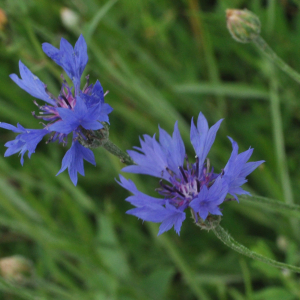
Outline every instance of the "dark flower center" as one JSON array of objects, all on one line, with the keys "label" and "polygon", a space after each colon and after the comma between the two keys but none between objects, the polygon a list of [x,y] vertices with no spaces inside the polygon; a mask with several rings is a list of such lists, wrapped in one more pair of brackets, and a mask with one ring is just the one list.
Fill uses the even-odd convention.
[{"label": "dark flower center", "polygon": [[189,204],[199,193],[202,187],[205,185],[208,187],[211,185],[216,176],[213,171],[209,172],[209,166],[210,168],[209,159],[204,165],[199,168],[199,159],[197,158],[195,164],[190,164],[186,159],[186,169],[182,166],[179,167],[180,173],[179,175],[166,168],[166,171],[170,174],[169,185],[161,180],[159,181],[161,188],[156,189],[157,192],[165,197],[169,202],[171,204],[178,208],[179,207],[186,208]]}]

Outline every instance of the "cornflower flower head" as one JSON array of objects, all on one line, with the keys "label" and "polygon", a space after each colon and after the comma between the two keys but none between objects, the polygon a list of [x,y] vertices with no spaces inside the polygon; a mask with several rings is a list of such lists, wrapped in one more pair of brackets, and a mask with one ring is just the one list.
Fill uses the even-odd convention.
[{"label": "cornflower flower head", "polygon": [[220,120],[210,128],[204,115],[200,111],[196,127],[192,118],[191,124],[190,139],[196,153],[196,160],[193,164],[188,161],[184,144],[176,121],[172,137],[164,130],[159,127],[159,142],[155,136],[144,135],[144,140],[140,139],[141,147],[133,147],[136,149],[127,151],[136,164],[125,167],[122,171],[126,172],[150,175],[159,178],[160,188],[155,189],[163,198],[156,198],[140,192],[132,181],[126,179],[121,175],[119,184],[133,194],[125,200],[136,207],[126,212],[145,221],[161,223],[158,234],[159,235],[173,227],[179,235],[182,224],[186,217],[185,209],[189,208],[192,212],[195,222],[199,224],[204,221],[211,215],[222,216],[220,207],[229,193],[238,201],[237,195],[250,194],[240,187],[247,181],[246,177],[264,161],[247,162],[253,152],[252,148],[239,154],[237,143],[230,138],[233,149],[230,159],[223,170],[219,173],[215,173],[207,156],[213,144],[218,130],[222,120]]},{"label": "cornflower flower head", "polygon": [[86,141],[90,136],[92,131],[97,131],[104,128],[104,122],[109,123],[108,115],[112,110],[111,106],[105,103],[103,89],[98,79],[95,84],[89,84],[89,79],[87,75],[87,82],[81,91],[80,86],[80,80],[88,60],[87,49],[86,42],[81,34],[74,47],[62,37],[60,44],[60,50],[48,43],[43,43],[42,48],[45,53],[55,62],[62,67],[73,83],[73,87],[70,87],[62,75],[63,81],[61,90],[57,98],[47,90],[47,86],[36,76],[20,61],[19,64],[21,79],[15,74],[11,74],[10,77],[18,86],[34,97],[44,101],[44,105],[40,105],[34,100],[35,105],[40,109],[39,115],[32,113],[34,117],[47,122],[46,124],[42,123],[44,129],[29,129],[25,128],[18,123],[16,127],[8,123],[0,122],[0,127],[10,130],[19,134],[14,140],[10,141],[5,144],[6,148],[5,157],[19,152],[21,156],[21,163],[23,166],[24,160],[24,154],[28,151],[29,159],[39,143],[45,135],[49,134],[50,136],[47,142],[58,142],[66,145],[69,134],[72,134],[72,145],[63,158],[61,168],[57,175],[68,168],[70,178],[75,186],[78,182],[77,172],[84,176],[83,159],[95,165],[95,160],[93,152],[89,149],[85,148],[79,141]]}]

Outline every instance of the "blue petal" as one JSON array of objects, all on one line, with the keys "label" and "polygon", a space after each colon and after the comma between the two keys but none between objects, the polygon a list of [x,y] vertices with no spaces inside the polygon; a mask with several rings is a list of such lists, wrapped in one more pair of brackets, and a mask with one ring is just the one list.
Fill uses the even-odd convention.
[{"label": "blue petal", "polygon": [[75,105],[75,109],[76,113],[80,116],[81,114],[87,122],[89,120],[91,121],[98,120],[100,113],[101,108],[101,104],[97,104],[99,105],[95,105],[89,108],[88,109],[85,114],[82,114],[82,112],[77,110],[76,106]]},{"label": "blue petal", "polygon": [[108,114],[109,114],[113,111],[112,107],[109,104],[105,103],[104,104],[103,89],[99,81],[97,80],[96,84],[95,84],[91,93],[91,95],[83,93],[80,93],[80,97],[84,100],[86,107],[91,110],[92,110],[93,108],[96,119],[101,122],[105,122],[109,123],[109,119]]},{"label": "blue petal", "polygon": [[44,136],[50,132],[44,129],[26,129],[19,124],[17,125],[18,127],[5,123],[0,123],[0,127],[11,130],[14,132],[21,133],[16,136],[15,140],[9,141],[4,145],[8,148],[3,156],[8,157],[18,152],[20,152],[21,157],[20,161],[23,166],[24,160],[24,155],[28,150],[28,157],[30,158],[33,153],[34,153],[37,146]]},{"label": "blue petal", "polygon": [[144,135],[144,141],[140,139],[141,147],[133,147],[142,153],[131,150],[127,151],[131,158],[135,161],[136,165],[126,167],[121,171],[127,172],[151,175],[159,178],[163,178],[168,181],[170,180],[170,175],[167,170],[168,169],[179,176],[179,172],[178,168],[183,165],[185,154],[185,147],[179,131],[177,122],[176,121],[174,128],[173,136],[172,137],[164,130],[159,127],[159,134],[160,132],[159,142],[156,141],[155,136],[151,137],[147,135]]},{"label": "blue petal", "polygon": [[77,185],[78,177],[77,173],[79,173],[84,176],[84,172],[83,161],[84,159],[94,165],[96,165],[96,164],[93,152],[89,149],[84,147],[77,141],[73,141],[72,144],[71,148],[67,151],[62,161],[62,166],[60,170],[56,175],[57,176],[67,168],[68,168],[69,175],[71,180],[75,186]]},{"label": "blue petal", "polygon": [[100,103],[104,103],[104,94],[102,86],[98,80],[97,80],[93,88],[91,95],[92,99],[91,100],[90,106],[95,105],[93,104],[98,104],[100,101]]},{"label": "blue petal", "polygon": [[167,213],[166,208],[160,205],[153,205],[151,206],[144,206],[132,209],[127,211],[126,213],[129,214],[133,215],[145,221],[148,221],[158,223],[163,221],[166,216]]},{"label": "blue petal", "polygon": [[62,38],[61,37],[60,45],[60,49],[55,48],[55,47],[48,43],[44,43],[42,44],[42,48],[46,55],[47,55],[55,62],[65,70],[65,71],[72,81],[75,76],[76,72],[75,58],[74,51],[72,46],[66,39]]},{"label": "blue petal", "polygon": [[194,124],[193,120],[192,118],[191,126],[191,130],[190,134],[191,142],[195,150],[196,154],[199,159],[199,165],[202,166],[215,139],[216,135],[217,132],[223,119],[220,120],[209,129],[207,121],[203,114],[200,112],[199,117],[198,115],[197,128]]},{"label": "blue petal", "polygon": [[108,114],[110,114],[113,110],[113,109],[109,104],[105,103],[101,105],[101,108],[100,113],[98,117],[98,120],[102,122],[107,122],[109,125],[109,121]]},{"label": "blue petal", "polygon": [[245,177],[247,176],[251,173],[260,165],[264,162],[266,161],[262,160],[261,161],[251,162],[245,164],[241,171],[240,175],[241,177]]},{"label": "blue petal", "polygon": [[76,96],[76,104],[74,110],[67,108],[58,108],[56,109],[60,116],[62,120],[56,122],[49,127],[50,131],[55,131],[61,133],[68,134],[75,130],[80,126],[88,130],[97,130],[103,128],[103,126],[98,119],[100,114],[99,112],[102,107],[96,106],[92,107],[88,109],[85,104],[83,100],[80,96]]},{"label": "blue petal", "polygon": [[141,148],[136,148],[142,152],[142,154],[138,152],[130,150],[127,151],[128,153],[137,165],[128,166],[122,169],[122,171],[127,172],[145,174],[150,175],[168,180],[170,176],[166,170],[167,166],[168,168],[167,156],[162,147],[156,140],[154,135],[152,138],[148,135],[144,135],[144,141],[140,140],[141,142]]},{"label": "blue petal", "polygon": [[221,213],[218,207],[224,200],[228,192],[228,185],[225,179],[224,180],[220,175],[215,181],[212,186],[208,189],[205,185],[201,188],[200,192],[195,199],[192,200],[189,205],[195,212],[199,214],[202,219],[205,220],[209,213],[214,214],[219,214]]},{"label": "blue petal", "polygon": [[52,99],[50,97],[45,91],[46,85],[36,76],[20,61],[19,62],[19,66],[20,74],[22,79],[21,79],[15,74],[11,74],[10,77],[18,86],[34,97],[42,100],[50,104],[55,105],[55,101]]},{"label": "blue petal", "polygon": [[175,152],[174,159],[176,166],[182,166],[185,156],[185,148],[184,143],[180,134],[178,127],[178,122],[176,122],[174,127],[173,138],[173,144],[174,146],[173,151]]},{"label": "blue petal", "polygon": [[158,234],[159,235],[167,231],[173,227],[174,225],[174,229],[179,236],[182,223],[186,218],[186,214],[182,211],[167,203],[166,205],[166,209],[168,213],[168,214],[164,219],[161,225],[160,226]]},{"label": "blue petal", "polygon": [[129,196],[126,200],[127,201],[133,205],[137,207],[149,206],[147,207],[149,207],[153,205],[162,205],[166,203],[167,202],[163,199],[155,198],[145,194],[139,191],[136,187],[134,183],[130,180],[125,179],[122,175],[119,175],[120,179],[120,182],[116,182],[121,185],[121,186],[129,191],[134,194],[133,196]]},{"label": "blue petal", "polygon": [[120,185],[134,194],[125,200],[138,207],[129,210],[125,213],[133,215],[145,221],[149,221],[158,223],[162,223],[158,235],[159,235],[168,230],[174,226],[175,231],[179,234],[182,223],[185,219],[186,216],[184,212],[170,204],[164,199],[160,199],[149,196],[139,191],[138,190],[133,182],[130,180],[125,179],[121,174],[120,177],[120,182],[117,181]]},{"label": "blue petal", "polygon": [[55,48],[55,47],[48,43],[43,43],[42,46],[44,52],[54,61],[65,70],[65,71],[74,84],[76,95],[79,91],[80,79],[88,60],[87,51],[87,46],[85,40],[81,34],[78,40],[75,45],[74,50],[72,46],[66,39],[62,38],[60,44],[60,49]]},{"label": "blue petal", "polygon": [[186,214],[180,210],[171,205],[167,203],[166,208],[160,205],[146,206],[135,208],[128,211],[125,213],[133,215],[145,221],[148,221],[158,223],[162,222],[158,234],[159,235],[166,231],[170,230],[174,226],[175,231],[179,234],[182,223],[186,219]]},{"label": "blue petal", "polygon": [[79,80],[83,72],[88,61],[87,49],[87,45],[83,36],[84,35],[80,35],[75,45],[74,51],[75,53],[76,72]]},{"label": "blue petal", "polygon": [[0,127],[5,129],[10,130],[17,133],[21,133],[26,132],[26,129],[18,123],[16,127],[10,124],[4,122],[0,122]]},{"label": "blue petal", "polygon": [[178,167],[183,166],[185,154],[185,147],[178,128],[178,122],[176,122],[174,128],[174,130],[172,138],[171,137],[167,132],[159,127],[159,140],[163,150],[166,154],[167,156],[168,168],[178,175],[180,173]]},{"label": "blue petal", "polygon": [[49,130],[60,133],[67,134],[68,134],[77,129],[80,124],[74,113],[74,112],[69,109],[65,108],[57,108],[57,110],[62,120],[56,122],[49,126]]},{"label": "blue petal", "polygon": [[232,144],[233,149],[230,157],[224,169],[224,173],[223,178],[227,181],[229,188],[228,193],[235,197],[236,200],[239,201],[236,195],[245,194],[250,194],[244,190],[240,186],[247,182],[246,177],[248,175],[262,163],[265,161],[249,162],[248,164],[247,162],[254,150],[251,148],[239,154],[238,153],[238,145],[234,140],[229,137]]},{"label": "blue petal", "polygon": [[91,107],[95,105],[104,104],[104,94],[103,89],[99,81],[97,80],[91,91],[88,92],[84,91],[84,93],[81,92],[80,95],[84,100],[87,107]]}]

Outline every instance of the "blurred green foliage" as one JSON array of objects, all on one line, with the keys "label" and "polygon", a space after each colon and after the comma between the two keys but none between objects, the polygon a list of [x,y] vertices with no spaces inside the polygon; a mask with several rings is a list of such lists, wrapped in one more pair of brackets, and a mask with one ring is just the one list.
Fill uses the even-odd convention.
[{"label": "blurred green foliage", "polygon": [[[219,170],[224,167],[232,150],[227,134],[238,142],[241,151],[251,146],[255,149],[252,160],[266,159],[266,163],[251,175],[246,188],[254,194],[290,202],[300,193],[300,142],[300,121],[299,86],[269,62],[250,44],[239,44],[232,39],[226,28],[225,12],[226,8],[247,8],[259,16],[262,24],[262,35],[279,56],[295,69],[300,71],[300,33],[299,1],[219,0],[210,1],[184,0],[173,1],[77,0],[0,0],[0,7],[6,14],[7,22],[0,31],[0,120],[14,125],[18,122],[28,128],[41,128],[30,112],[35,109],[32,97],[15,85],[7,75],[18,72],[18,59],[22,60],[48,87],[53,94],[58,93],[61,85],[61,69],[42,52],[41,44],[46,41],[57,47],[62,36],[74,44],[81,32],[88,43],[89,62],[84,74],[90,74],[91,83],[99,78],[105,90],[109,90],[106,100],[115,110],[110,116],[110,139],[124,150],[138,144],[138,137],[146,133],[152,135],[158,132],[158,125],[170,132],[177,120],[190,157],[194,155],[189,139],[189,121],[202,110],[211,125],[221,118],[225,118],[210,154],[211,163]],[[20,255],[33,261],[35,272],[33,283],[22,287],[0,279],[0,298],[5,300],[16,299],[98,300],[107,299],[192,299],[279,300],[300,299],[300,279],[295,275],[243,257],[222,245],[213,234],[202,231],[188,218],[183,224],[180,237],[172,230],[157,238],[158,227],[125,214],[131,206],[124,200],[129,194],[114,182],[123,164],[102,149],[94,150],[98,166],[85,165],[85,177],[80,176],[78,187],[73,186],[66,172],[55,177],[66,149],[57,143],[45,145],[41,143],[30,160],[26,157],[24,167],[20,165],[17,155],[6,158],[0,157],[0,257]],[[291,264],[300,265],[298,226],[289,218],[250,203],[224,203],[222,224],[239,242],[264,255]],[[134,179],[140,189],[153,195],[158,183],[154,178],[125,175]],[[0,154],[5,152],[4,144],[16,136],[11,132],[1,129],[0,142]]]}]

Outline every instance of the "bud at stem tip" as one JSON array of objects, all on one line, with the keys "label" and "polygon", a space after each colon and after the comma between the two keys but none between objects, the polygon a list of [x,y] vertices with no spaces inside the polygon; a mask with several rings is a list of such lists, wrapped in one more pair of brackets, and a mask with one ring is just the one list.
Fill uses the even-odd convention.
[{"label": "bud at stem tip", "polygon": [[232,9],[227,9],[226,12],[227,23],[227,27],[232,37],[237,41],[242,43],[246,43],[250,42],[254,40],[259,36],[260,32],[261,24],[259,18],[254,14],[246,9],[242,10]]}]

